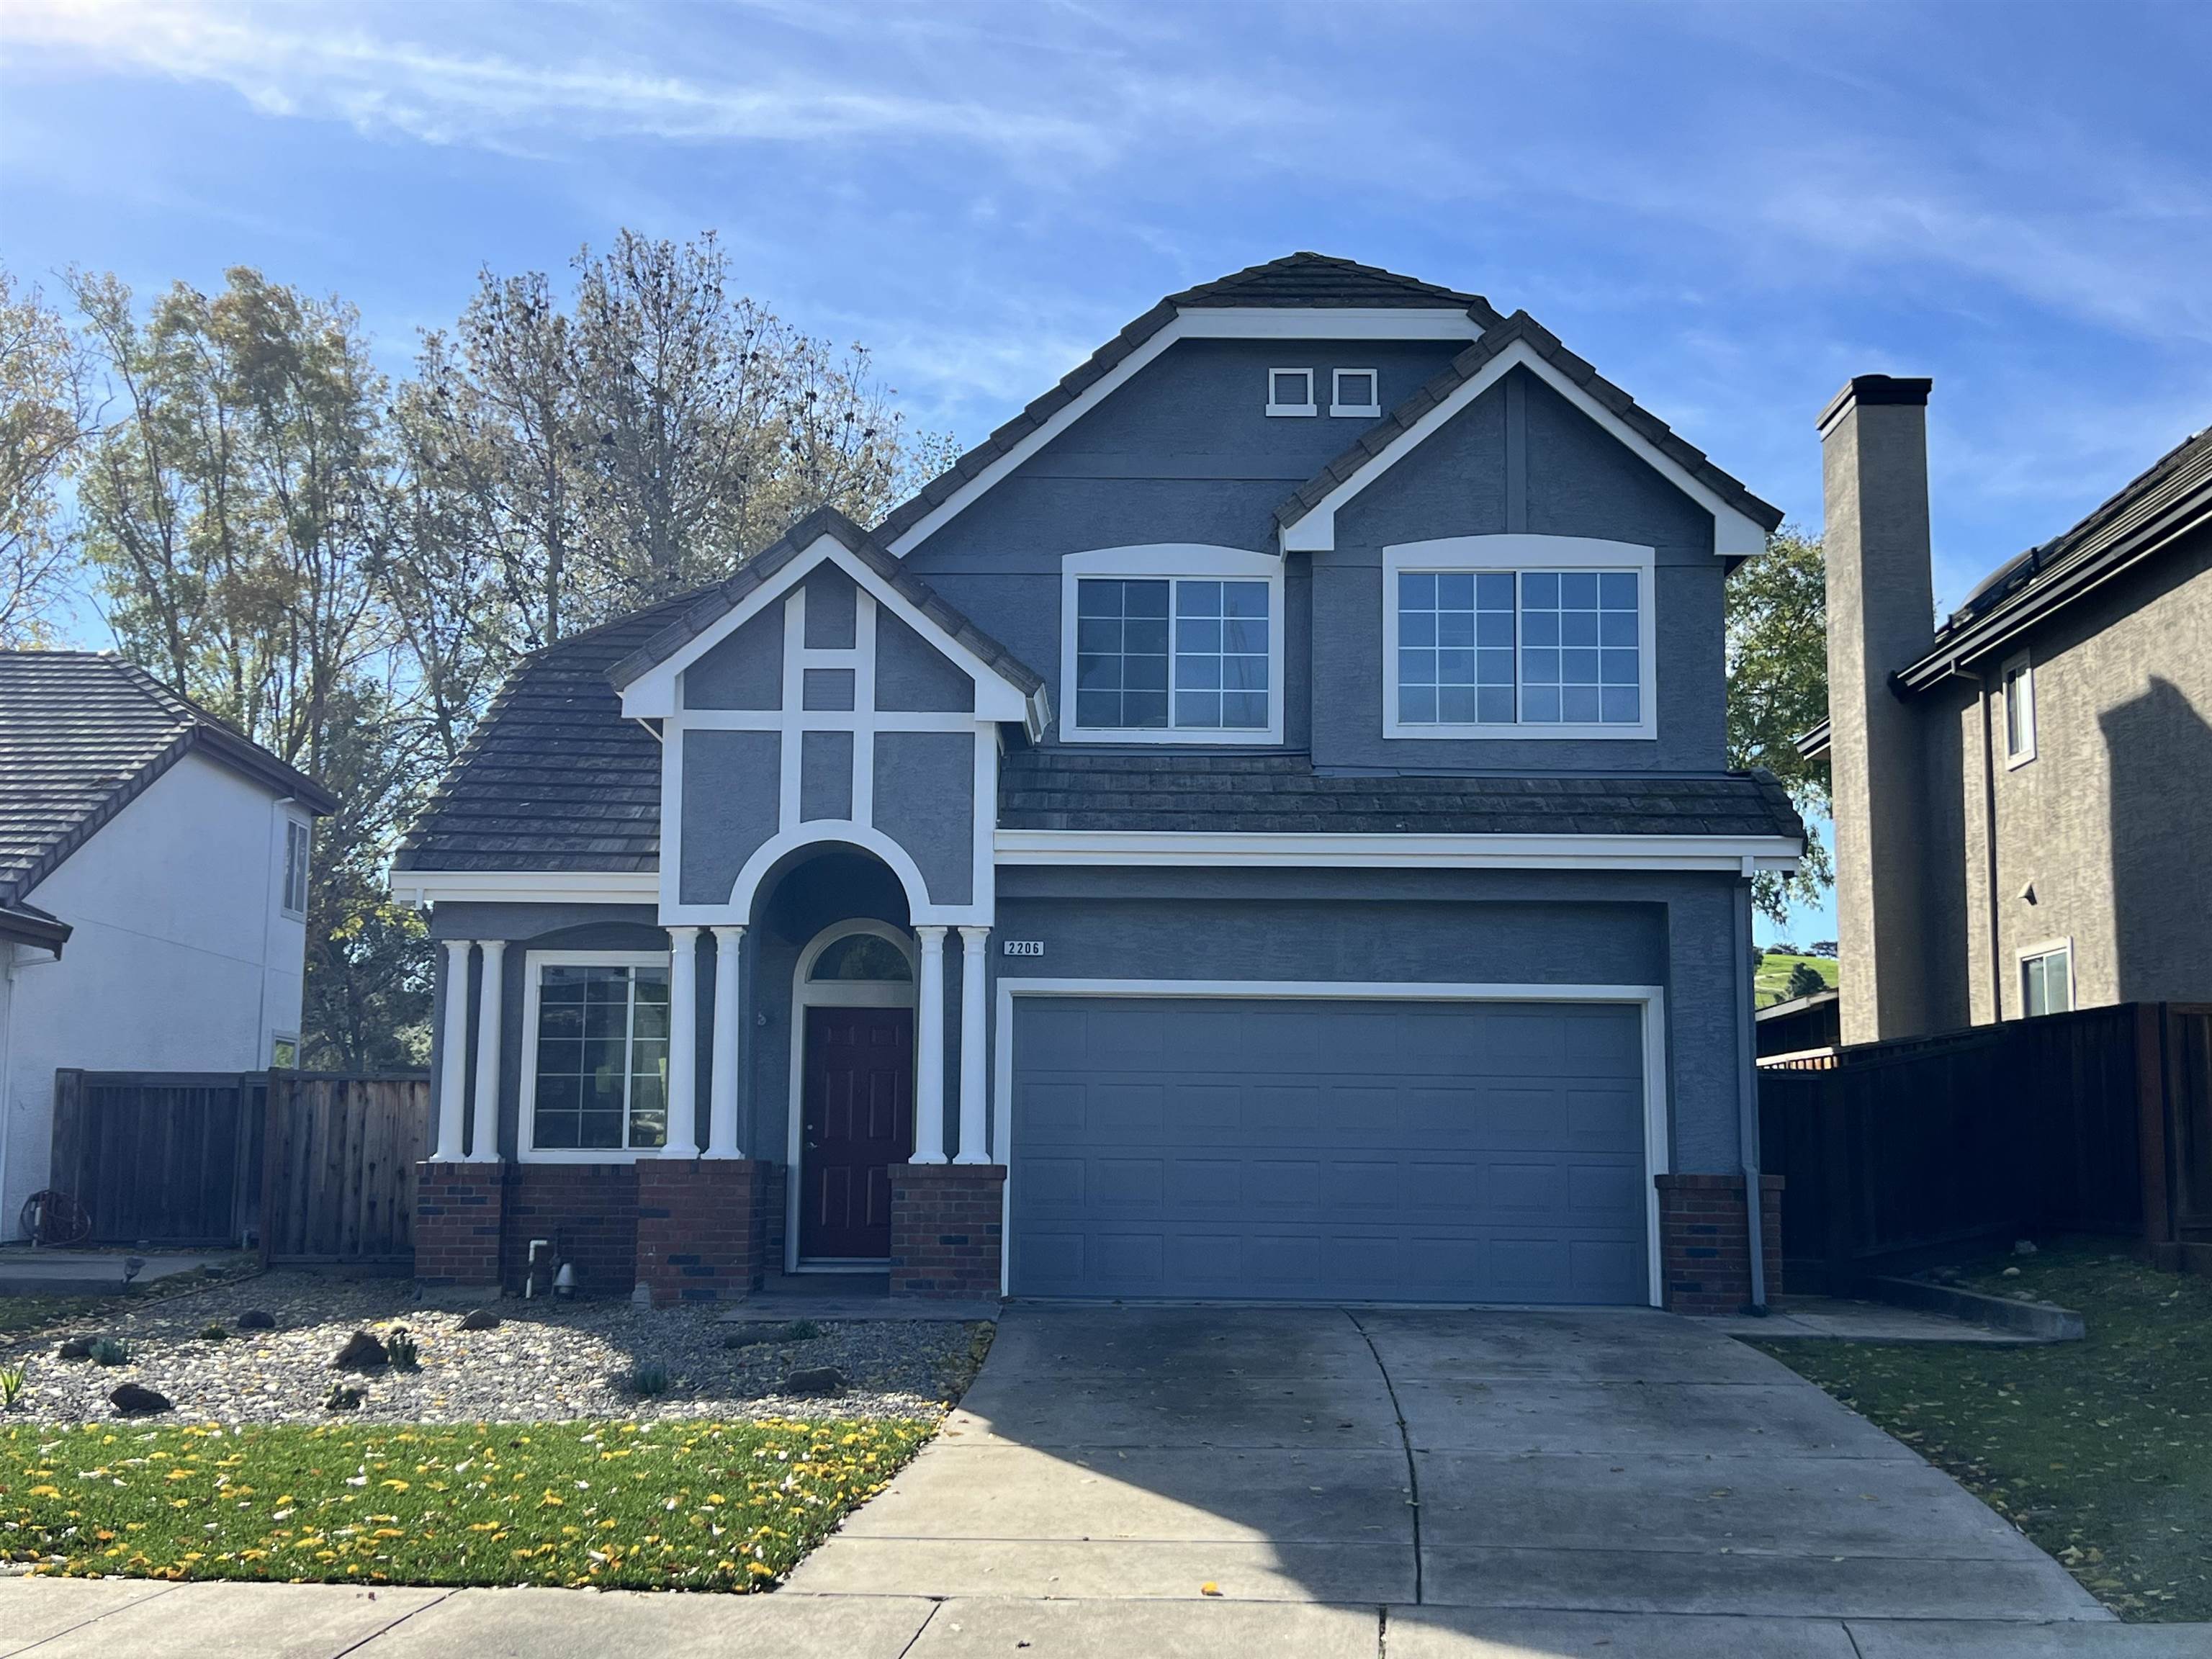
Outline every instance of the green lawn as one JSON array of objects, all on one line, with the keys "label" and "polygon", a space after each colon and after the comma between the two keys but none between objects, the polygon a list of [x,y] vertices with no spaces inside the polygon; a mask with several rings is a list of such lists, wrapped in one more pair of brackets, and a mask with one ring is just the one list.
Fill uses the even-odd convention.
[{"label": "green lawn", "polygon": [[1838,963],[1834,959],[1819,957],[1767,954],[1763,957],[1755,977],[1755,1003],[1761,1008],[1782,999],[1794,965],[1802,962],[1821,975],[1828,989],[1837,988],[1838,981]]},{"label": "green lawn", "polygon": [[144,1428],[124,1420],[64,1428],[17,1424],[0,1430],[0,1555],[66,1575],[453,1585],[583,1585],[743,1591],[770,1584],[813,1547],[845,1512],[878,1491],[936,1431],[929,1421],[599,1423],[443,1427],[300,1426]]},{"label": "green lawn", "polygon": [[2159,1273],[2132,1258],[2114,1256],[2110,1241],[2071,1241],[2027,1258],[2000,1257],[1970,1267],[1971,1287],[2007,1294],[2021,1291],[2082,1311],[2089,1334],[2083,1342],[2026,1347],[1784,1341],[1757,1344],[1942,1467],[2063,1563],[2101,1601],[2129,1620],[2212,1620],[2212,1280]]}]

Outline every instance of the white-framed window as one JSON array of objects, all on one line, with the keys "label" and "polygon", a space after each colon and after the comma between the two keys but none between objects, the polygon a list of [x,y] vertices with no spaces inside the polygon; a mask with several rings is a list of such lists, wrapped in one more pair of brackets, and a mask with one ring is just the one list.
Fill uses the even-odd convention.
[{"label": "white-framed window", "polygon": [[526,953],[520,1148],[524,1160],[553,1162],[617,1162],[656,1151],[665,1144],[672,959],[665,951],[546,951]]},{"label": "white-framed window", "polygon": [[1374,417],[1382,413],[1379,403],[1379,371],[1373,368],[1339,368],[1333,370],[1331,416]]},{"label": "white-framed window", "polygon": [[1449,538],[1386,547],[1382,569],[1383,727],[1385,738],[1650,738],[1656,736],[1653,549],[1595,539],[1512,534]]},{"label": "white-framed window", "polygon": [[1282,566],[1275,555],[1196,544],[1088,550],[1063,558],[1062,737],[1066,740],[1162,743],[1272,744],[1282,741]]},{"label": "white-framed window", "polygon": [[306,821],[288,816],[283,818],[285,840],[281,904],[284,915],[303,919],[307,912],[311,839],[310,827]]},{"label": "white-framed window", "polygon": [[2019,967],[2022,1016],[2029,1018],[2070,1011],[2075,1004],[2070,940],[2056,940],[2028,947],[2019,953]]},{"label": "white-framed window", "polygon": [[1314,392],[1315,371],[1310,368],[1277,368],[1268,370],[1266,414],[1270,416],[1313,416],[1318,414]]},{"label": "white-framed window", "polygon": [[2007,660],[2001,669],[2001,685],[2003,704],[2005,744],[2008,768],[2015,768],[2033,760],[2036,756],[2036,716],[2033,671],[2029,655],[2025,651]]},{"label": "white-framed window", "polygon": [[293,1070],[297,1068],[300,1041],[297,1033],[277,1032],[271,1035],[270,1063],[272,1069]]}]

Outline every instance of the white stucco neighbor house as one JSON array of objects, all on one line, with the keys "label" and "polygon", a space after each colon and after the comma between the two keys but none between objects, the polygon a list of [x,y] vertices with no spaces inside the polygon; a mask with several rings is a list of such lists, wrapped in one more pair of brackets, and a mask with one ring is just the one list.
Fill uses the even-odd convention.
[{"label": "white stucco neighbor house", "polygon": [[15,1237],[21,1206],[47,1182],[55,1070],[246,1071],[293,1060],[300,1036],[311,824],[338,805],[325,789],[129,662],[111,654],[63,651],[0,651],[0,1237]]}]

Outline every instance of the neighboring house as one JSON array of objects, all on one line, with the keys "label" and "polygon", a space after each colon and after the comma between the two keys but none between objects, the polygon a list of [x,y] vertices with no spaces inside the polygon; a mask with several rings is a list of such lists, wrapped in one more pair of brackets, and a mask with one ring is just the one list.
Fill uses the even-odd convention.
[{"label": "neighboring house", "polygon": [[1798,1056],[1832,1051],[1840,1041],[1839,991],[1824,990],[1810,994],[1777,1001],[1757,1011],[1757,1051],[1762,1060],[1784,1056]]},{"label": "neighboring house", "polygon": [[0,1237],[15,1237],[21,1204],[47,1183],[56,1069],[240,1072],[294,1062],[299,1039],[312,820],[338,805],[323,788],[121,658],[84,652],[0,651]]},{"label": "neighboring house", "polygon": [[1468,295],[1304,253],[1166,299],[872,532],[818,512],[727,580],[538,652],[519,667],[395,861],[394,891],[429,906],[441,958],[438,1160],[423,1166],[417,1270],[429,1282],[515,1283],[538,1237],[600,1291],[741,1295],[763,1268],[874,1270],[899,1294],[1622,1303],[1735,1308],[1753,1293],[1742,1172],[1754,1162],[1748,878],[1798,860],[1802,828],[1773,779],[1726,769],[1723,580],[1780,518],[1531,321]]},{"label": "neighboring house", "polygon": [[1851,381],[1824,415],[1832,720],[1800,741],[1805,753],[1832,757],[1844,1042],[1914,1036],[2082,1006],[2141,1000],[2212,1000],[2212,428],[2179,445],[2070,530],[1999,567],[1941,626],[1934,625],[1924,426],[1929,381],[1869,375]]}]

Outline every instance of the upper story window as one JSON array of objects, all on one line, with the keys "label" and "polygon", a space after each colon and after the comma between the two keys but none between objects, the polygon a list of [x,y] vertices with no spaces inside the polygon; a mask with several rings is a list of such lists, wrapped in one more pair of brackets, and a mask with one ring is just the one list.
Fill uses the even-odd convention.
[{"label": "upper story window", "polygon": [[310,829],[305,822],[287,817],[284,820],[285,844],[283,888],[281,898],[282,911],[289,916],[305,918],[308,900]]},{"label": "upper story window", "polygon": [[670,1014],[670,966],[665,954],[616,952],[596,957],[572,952],[533,952],[530,960],[522,1144],[530,1152],[562,1154],[651,1150],[665,1145]]},{"label": "upper story window", "polygon": [[1268,371],[1267,415],[1273,416],[1313,416],[1319,413],[1315,400],[1315,371],[1310,368],[1273,368]]},{"label": "upper story window", "polygon": [[1095,550],[1063,560],[1063,738],[1074,741],[1269,743],[1281,741],[1281,570],[1273,555],[1222,548],[1174,545]]},{"label": "upper story window", "polygon": [[2001,670],[2008,766],[2016,767],[2036,758],[2036,716],[2033,667],[2028,655],[2024,653],[2008,660]]},{"label": "upper story window", "polygon": [[1385,737],[1649,738],[1655,736],[1651,549],[1580,538],[1510,535],[1452,538],[1385,549],[1383,719]]},{"label": "upper story window", "polygon": [[1372,368],[1338,368],[1333,372],[1331,416],[1377,416],[1382,413],[1379,403],[1379,372]]},{"label": "upper story window", "polygon": [[2073,1006],[2073,978],[2069,941],[2034,948],[2022,953],[2020,961],[2022,1014],[2027,1018],[2066,1012]]}]

